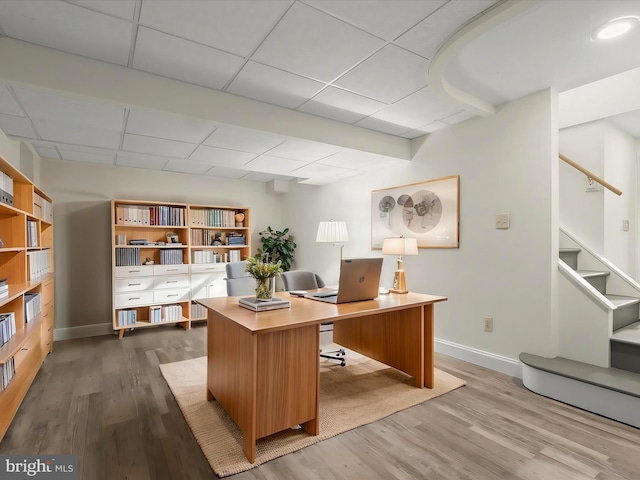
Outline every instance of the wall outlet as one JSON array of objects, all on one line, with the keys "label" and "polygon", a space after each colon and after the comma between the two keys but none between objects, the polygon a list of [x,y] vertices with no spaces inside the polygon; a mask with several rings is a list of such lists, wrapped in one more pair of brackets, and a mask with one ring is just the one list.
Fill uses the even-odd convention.
[{"label": "wall outlet", "polygon": [[495,228],[498,229],[509,229],[510,225],[510,217],[508,213],[504,213],[502,214],[497,214],[495,220]]},{"label": "wall outlet", "polygon": [[493,318],[491,317],[484,317],[484,331],[487,332],[492,332],[493,330]]},{"label": "wall outlet", "polygon": [[629,230],[629,220],[623,220],[623,231],[628,232]]}]

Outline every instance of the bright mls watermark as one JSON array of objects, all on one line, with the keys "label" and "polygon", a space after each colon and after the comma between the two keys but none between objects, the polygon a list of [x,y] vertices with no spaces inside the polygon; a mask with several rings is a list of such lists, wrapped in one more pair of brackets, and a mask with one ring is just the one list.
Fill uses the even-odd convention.
[{"label": "bright mls watermark", "polygon": [[54,455],[44,454],[42,455],[0,455],[0,479],[4,480],[33,479],[64,480],[78,480],[78,455]]}]

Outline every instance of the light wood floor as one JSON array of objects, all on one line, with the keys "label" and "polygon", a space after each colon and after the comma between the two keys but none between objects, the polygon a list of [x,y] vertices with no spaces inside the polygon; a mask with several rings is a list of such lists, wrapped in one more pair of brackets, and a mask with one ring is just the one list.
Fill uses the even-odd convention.
[{"label": "light wood floor", "polygon": [[[378,480],[401,479],[537,479],[541,480],[594,479],[640,479],[640,430],[565,405],[527,391],[519,380],[439,354],[435,366],[466,380],[469,385],[448,394],[234,476],[234,480],[263,479],[276,480],[357,479]],[[81,480],[215,479],[158,369],[159,364],[202,356],[206,351],[206,325],[199,325],[188,331],[169,326],[127,333],[122,341],[112,336],[56,342],[1,445],[0,453],[78,453]]]}]

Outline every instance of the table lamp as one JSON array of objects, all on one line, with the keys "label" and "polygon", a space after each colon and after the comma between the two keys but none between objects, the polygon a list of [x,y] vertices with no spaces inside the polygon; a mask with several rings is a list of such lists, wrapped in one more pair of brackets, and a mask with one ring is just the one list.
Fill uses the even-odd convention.
[{"label": "table lamp", "polygon": [[406,288],[405,272],[403,269],[402,255],[417,255],[418,253],[417,238],[393,237],[383,239],[382,254],[387,255],[398,255],[397,264],[397,269],[394,276],[393,288],[389,289],[390,292],[404,294],[409,292]]},{"label": "table lamp", "polygon": [[349,240],[347,231],[346,222],[342,221],[336,221],[333,220],[329,221],[321,221],[318,228],[316,242],[322,242],[333,243],[334,246],[340,246],[340,251],[341,259],[342,261],[342,250],[345,242]]}]

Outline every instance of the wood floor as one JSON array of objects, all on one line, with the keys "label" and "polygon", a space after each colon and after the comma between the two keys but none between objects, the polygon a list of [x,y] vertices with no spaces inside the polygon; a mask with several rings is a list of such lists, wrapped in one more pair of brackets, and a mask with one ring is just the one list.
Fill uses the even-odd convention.
[{"label": "wood floor", "polygon": [[[335,480],[444,479],[494,480],[499,479],[537,479],[541,480],[594,479],[640,479],[640,430],[570,407],[527,391],[519,380],[439,354],[435,366],[466,380],[468,385],[448,394],[234,476],[233,480],[266,479]],[[202,324],[187,331],[171,326],[128,332],[122,340],[109,336],[56,342],[0,447],[0,453],[30,453],[79,454],[80,480],[216,479],[160,373],[158,364],[203,356],[206,351],[206,326]]]}]

